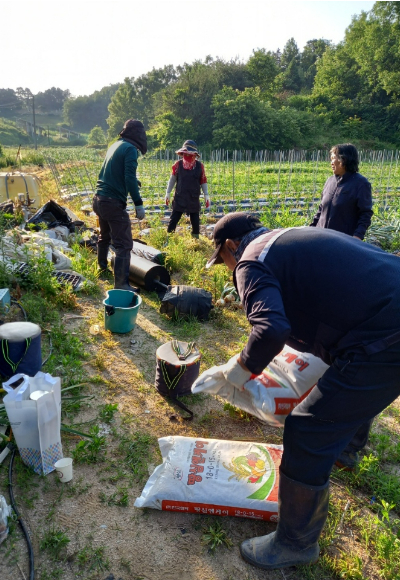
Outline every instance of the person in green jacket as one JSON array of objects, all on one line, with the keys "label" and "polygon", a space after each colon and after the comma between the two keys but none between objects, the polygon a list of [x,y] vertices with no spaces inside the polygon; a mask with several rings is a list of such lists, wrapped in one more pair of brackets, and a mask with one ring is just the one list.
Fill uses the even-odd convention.
[{"label": "person in green jacket", "polygon": [[136,176],[138,161],[138,150],[144,155],[147,151],[147,136],[143,125],[139,120],[130,119],[125,122],[119,138],[108,150],[98,177],[96,193],[93,200],[93,210],[99,218],[100,234],[98,240],[97,252],[99,268],[103,271],[107,270],[107,259],[110,242],[115,250],[114,275],[114,288],[138,291],[129,284],[129,276],[130,256],[133,244],[130,218],[126,210],[128,193],[134,202],[137,219],[142,220],[146,216],[139,190],[141,185]]}]

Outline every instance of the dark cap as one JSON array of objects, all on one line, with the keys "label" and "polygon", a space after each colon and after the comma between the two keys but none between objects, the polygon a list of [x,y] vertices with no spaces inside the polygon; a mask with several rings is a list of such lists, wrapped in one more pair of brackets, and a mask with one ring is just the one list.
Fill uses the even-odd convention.
[{"label": "dark cap", "polygon": [[229,213],[219,220],[215,226],[213,236],[215,246],[215,250],[205,266],[208,268],[215,264],[224,263],[219,253],[223,245],[228,238],[233,240],[243,238],[248,232],[262,227],[262,224],[257,217],[245,212],[237,212],[233,213]]}]

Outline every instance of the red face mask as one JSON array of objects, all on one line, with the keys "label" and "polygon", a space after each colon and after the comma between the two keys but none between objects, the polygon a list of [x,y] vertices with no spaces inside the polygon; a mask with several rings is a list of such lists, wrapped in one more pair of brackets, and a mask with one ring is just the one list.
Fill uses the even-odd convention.
[{"label": "red face mask", "polygon": [[184,154],[183,155],[183,165],[184,169],[193,169],[194,165],[195,167],[196,159],[196,155]]}]

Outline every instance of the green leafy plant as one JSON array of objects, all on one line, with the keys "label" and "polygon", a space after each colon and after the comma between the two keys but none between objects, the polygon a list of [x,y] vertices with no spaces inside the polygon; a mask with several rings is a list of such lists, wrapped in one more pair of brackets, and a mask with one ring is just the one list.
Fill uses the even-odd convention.
[{"label": "green leafy plant", "polygon": [[209,525],[203,528],[202,540],[202,544],[206,546],[211,553],[215,553],[216,549],[220,547],[224,546],[230,549],[233,545],[232,539],[230,539],[220,523],[216,522],[215,524]]},{"label": "green leafy plant", "polygon": [[99,428],[97,425],[91,427],[89,431],[90,440],[80,441],[72,453],[74,460],[78,463],[94,463],[103,460],[106,447],[106,442],[105,437],[99,435]]},{"label": "green leafy plant", "polygon": [[110,564],[109,559],[105,554],[105,547],[100,547],[94,548],[91,544],[86,546],[81,550],[77,553],[77,560],[80,568],[84,568],[89,572],[93,571],[97,571],[102,572],[109,569]]},{"label": "green leafy plant", "polygon": [[113,421],[115,413],[117,412],[118,408],[118,404],[105,404],[102,408],[99,413],[99,419],[103,422],[107,423],[111,423]]},{"label": "green leafy plant", "polygon": [[147,465],[152,461],[152,450],[156,442],[156,438],[148,433],[137,432],[130,435],[124,436],[121,441],[119,448],[120,452],[124,455],[124,462],[132,471],[135,476],[140,480],[141,480],[148,475]]},{"label": "green leafy plant", "polygon": [[65,550],[70,541],[66,534],[61,530],[53,528],[46,531],[40,543],[40,549],[47,550],[51,557],[55,559],[60,559],[61,554],[66,551]]}]

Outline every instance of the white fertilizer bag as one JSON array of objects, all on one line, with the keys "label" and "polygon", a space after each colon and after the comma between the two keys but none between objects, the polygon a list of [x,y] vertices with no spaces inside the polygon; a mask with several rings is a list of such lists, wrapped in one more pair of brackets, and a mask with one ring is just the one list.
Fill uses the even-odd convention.
[{"label": "white fertilizer bag", "polygon": [[203,383],[197,384],[197,380],[192,387],[192,393],[204,392],[221,396],[231,404],[245,411],[274,426],[282,426],[287,415],[306,397],[324,373],[329,367],[320,359],[309,353],[301,353],[285,345],[284,349],[277,355],[260,375],[251,378],[244,386],[242,390],[236,388],[230,383],[223,379],[206,379]]},{"label": "white fertilizer bag", "polygon": [[168,511],[225,516],[233,516],[272,521],[277,521],[278,501],[279,467],[283,450],[282,446],[222,440],[170,436],[158,439],[163,463],[157,466],[134,505],[139,508],[150,508]]}]

